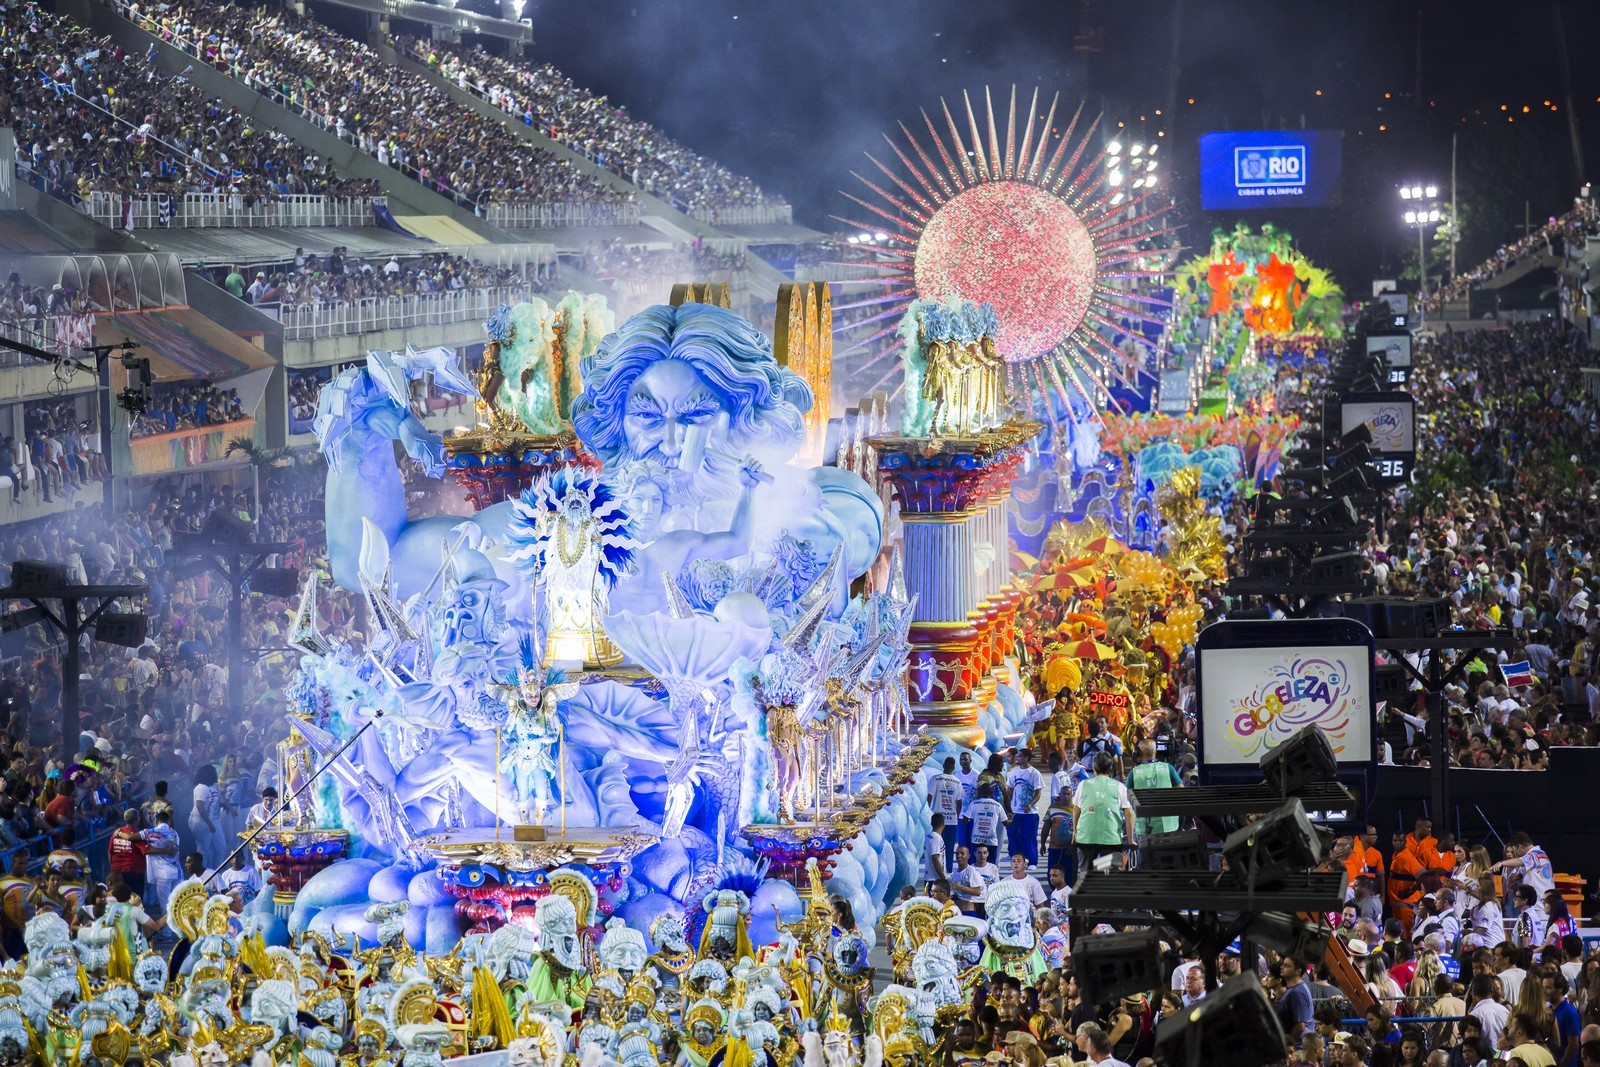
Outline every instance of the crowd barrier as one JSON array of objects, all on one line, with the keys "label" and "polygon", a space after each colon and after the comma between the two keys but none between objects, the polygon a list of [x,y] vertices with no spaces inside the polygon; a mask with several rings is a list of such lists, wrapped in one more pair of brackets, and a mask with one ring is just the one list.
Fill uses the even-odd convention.
[{"label": "crowd barrier", "polygon": [[572,227],[583,226],[631,226],[640,224],[640,211],[638,205],[632,202],[610,204],[564,202],[560,203],[521,203],[489,204],[485,214],[486,220],[492,225],[507,229]]},{"label": "crowd barrier", "polygon": [[[52,351],[64,353],[72,349],[86,348],[92,346],[95,317],[91,312],[81,314],[43,315],[35,319],[0,321],[0,337]],[[34,358],[9,349],[0,349],[0,369],[35,364]]]},{"label": "crowd barrier", "polygon": [[109,816],[76,819],[67,826],[55,831],[48,831],[20,841],[16,846],[0,851],[0,870],[9,870],[14,855],[21,853],[28,855],[28,871],[31,876],[41,874],[47,857],[54,848],[71,848],[84,854],[90,864],[86,874],[90,882],[105,882],[109,873],[108,841],[116,829],[122,825],[121,810],[140,807],[141,796],[136,795],[116,800],[116,810]]},{"label": "crowd barrier", "polygon": [[274,228],[297,227],[354,227],[375,225],[374,207],[386,205],[386,197],[336,197],[314,194],[297,194],[268,198],[249,197],[234,193],[136,194],[96,191],[91,193],[86,212],[103,225],[121,229],[174,228]]},{"label": "crowd barrier", "polygon": [[501,288],[464,290],[393,297],[375,297],[332,303],[280,305],[277,312],[285,340],[305,340],[427,325],[442,325],[473,319],[486,319],[500,304],[513,305],[530,297],[533,289]]},{"label": "crowd barrier", "polygon": [[693,209],[690,215],[698,221],[717,226],[787,225],[793,223],[793,211],[789,204],[755,206],[701,207]]}]

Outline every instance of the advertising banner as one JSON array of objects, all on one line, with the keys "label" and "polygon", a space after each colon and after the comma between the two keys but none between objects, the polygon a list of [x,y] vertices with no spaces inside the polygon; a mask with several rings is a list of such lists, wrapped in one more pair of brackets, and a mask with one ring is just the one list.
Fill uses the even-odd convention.
[{"label": "advertising banner", "polygon": [[1205,762],[1213,766],[1258,763],[1261,757],[1305,726],[1314,725],[1325,732],[1340,762],[1370,762],[1373,743],[1370,650],[1359,646],[1207,649],[1201,653],[1204,677],[1200,707]]}]

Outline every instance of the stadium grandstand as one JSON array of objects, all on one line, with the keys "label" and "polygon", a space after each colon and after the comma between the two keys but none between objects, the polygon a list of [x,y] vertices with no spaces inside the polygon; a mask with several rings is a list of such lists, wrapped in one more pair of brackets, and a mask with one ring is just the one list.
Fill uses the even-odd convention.
[{"label": "stadium grandstand", "polygon": [[[3,432],[14,493],[0,493],[0,525],[100,502],[105,472],[128,476],[133,499],[151,480],[193,474],[205,485],[234,485],[251,476],[244,441],[259,449],[310,449],[317,388],[368,351],[444,345],[462,350],[469,365],[482,354],[483,322],[498,305],[574,290],[602,294],[620,316],[661,300],[677,281],[728,282],[737,309],[770,325],[777,287],[805,258],[794,251],[824,237],[794,223],[787,203],[543,65],[453,44],[462,26],[527,41],[526,25],[478,15],[395,7],[406,37],[373,30],[362,41],[299,11],[258,6],[66,1],[0,6],[5,65],[4,195],[0,195],[0,336],[61,355],[131,341],[151,360],[155,387],[147,411],[132,420],[108,403],[93,368],[5,353]],[[415,398],[436,430],[471,419],[465,404],[420,382]],[[111,360],[110,393],[123,388],[121,367]]]}]

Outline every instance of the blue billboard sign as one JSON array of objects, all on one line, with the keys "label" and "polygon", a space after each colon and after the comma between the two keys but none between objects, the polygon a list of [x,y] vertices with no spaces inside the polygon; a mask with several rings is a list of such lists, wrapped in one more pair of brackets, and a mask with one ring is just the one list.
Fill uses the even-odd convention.
[{"label": "blue billboard sign", "polygon": [[1342,159],[1342,131],[1250,131],[1205,134],[1200,139],[1201,208],[1211,210],[1316,206],[1337,203]]}]

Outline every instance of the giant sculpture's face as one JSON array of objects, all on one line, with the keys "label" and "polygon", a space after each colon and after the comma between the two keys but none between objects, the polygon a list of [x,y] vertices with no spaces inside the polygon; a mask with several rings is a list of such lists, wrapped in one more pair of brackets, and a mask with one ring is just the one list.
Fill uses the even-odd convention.
[{"label": "giant sculpture's face", "polygon": [[665,495],[661,487],[652,481],[642,480],[631,488],[627,498],[629,513],[639,534],[648,535],[656,530],[665,511],[666,504]]},{"label": "giant sculpture's face", "polygon": [[630,458],[656,461],[669,471],[698,473],[708,452],[727,449],[730,420],[728,409],[717,393],[688,362],[667,358],[653,364],[636,378],[627,396],[623,427]]},{"label": "giant sculpture's face", "polygon": [[693,1042],[700,1047],[708,1046],[714,1038],[715,1033],[710,1023],[704,1020],[697,1019],[691,1024],[690,1033]]},{"label": "giant sculpture's face", "polygon": [[439,612],[441,647],[447,648],[461,642],[476,644],[493,638],[503,617],[503,606],[499,601],[499,590],[496,583],[484,581],[464,581],[455,585],[447,602]]},{"label": "giant sculpture's face", "polygon": [[1033,939],[1027,898],[1019,895],[1008,895],[988,908],[989,932],[995,941],[1010,946],[1021,946],[1031,944]]}]

